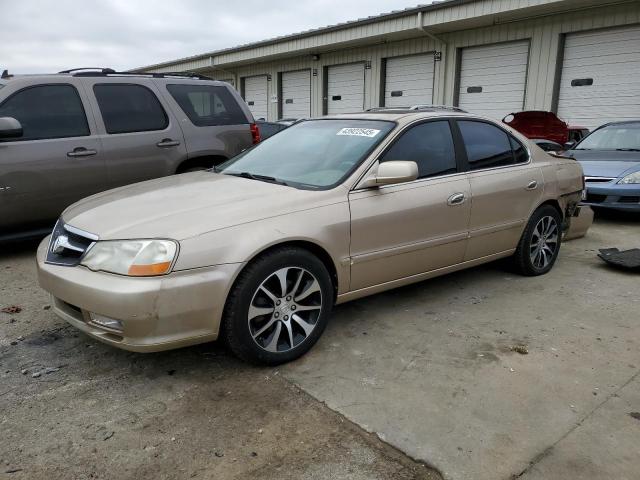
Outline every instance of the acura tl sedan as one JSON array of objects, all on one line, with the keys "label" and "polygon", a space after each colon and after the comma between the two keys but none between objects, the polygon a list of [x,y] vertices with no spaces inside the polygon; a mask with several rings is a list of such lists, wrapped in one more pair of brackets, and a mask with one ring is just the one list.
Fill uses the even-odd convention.
[{"label": "acura tl sedan", "polygon": [[574,158],[581,163],[585,173],[587,195],[584,203],[591,206],[623,211],[629,211],[640,212],[640,120],[606,124],[598,128],[565,154]]},{"label": "acura tl sedan", "polygon": [[65,210],[51,235],[39,246],[37,258],[40,285],[52,295],[55,313],[88,335],[111,345],[133,351],[160,351],[222,338],[237,356],[256,363],[277,364],[297,358],[312,347],[326,327],[333,305],[508,256],[523,275],[543,275],[552,268],[560,250],[562,231],[578,213],[583,186],[582,168],[576,160],[548,155],[514,130],[489,120],[453,111],[388,110],[305,120],[233,158],[216,169],[148,181],[90,196]]}]

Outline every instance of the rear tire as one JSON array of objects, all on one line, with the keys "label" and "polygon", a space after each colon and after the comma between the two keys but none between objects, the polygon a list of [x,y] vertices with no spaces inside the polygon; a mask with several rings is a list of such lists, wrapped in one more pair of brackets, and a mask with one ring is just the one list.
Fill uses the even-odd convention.
[{"label": "rear tire", "polygon": [[334,290],[328,270],[319,259],[306,250],[293,247],[284,247],[266,253],[249,264],[240,274],[228,297],[222,320],[222,337],[235,355],[246,361],[258,364],[275,365],[291,361],[303,355],[316,343],[326,327],[334,301]]},{"label": "rear tire", "polygon": [[513,263],[518,273],[527,276],[536,276],[545,274],[550,271],[555,263],[560,249],[562,236],[562,217],[556,208],[550,205],[543,205],[536,210],[530,218],[519,242],[513,258]]}]

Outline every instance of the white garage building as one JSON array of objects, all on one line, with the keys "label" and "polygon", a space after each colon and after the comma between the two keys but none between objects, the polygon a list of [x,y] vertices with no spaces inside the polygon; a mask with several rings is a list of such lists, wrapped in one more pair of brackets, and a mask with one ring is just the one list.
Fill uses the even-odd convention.
[{"label": "white garage building", "polygon": [[551,110],[572,124],[592,128],[608,121],[640,117],[640,1],[576,0],[447,0],[403,10],[141,68],[135,71],[164,72],[197,72],[232,83],[242,94],[256,118],[272,120],[285,117],[295,118],[356,111],[379,106],[407,106],[417,104],[447,104],[498,119],[518,110]]}]

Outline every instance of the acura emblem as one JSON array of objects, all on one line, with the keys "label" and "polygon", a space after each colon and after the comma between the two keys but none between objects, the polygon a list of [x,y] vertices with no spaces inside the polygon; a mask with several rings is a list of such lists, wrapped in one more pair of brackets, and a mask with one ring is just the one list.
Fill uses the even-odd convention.
[{"label": "acura emblem", "polygon": [[59,235],[55,240],[51,248],[51,252],[55,254],[59,254],[63,252],[65,248],[70,245],[69,244],[68,237],[64,235]]}]

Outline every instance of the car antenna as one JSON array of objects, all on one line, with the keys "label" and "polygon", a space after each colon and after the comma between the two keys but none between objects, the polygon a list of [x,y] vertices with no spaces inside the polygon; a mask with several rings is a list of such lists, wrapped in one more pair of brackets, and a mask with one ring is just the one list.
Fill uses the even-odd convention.
[{"label": "car antenna", "polygon": [[10,76],[7,69],[5,69],[4,71],[3,69],[2,76],[1,74],[0,78],[5,79],[11,78],[10,77]]}]

